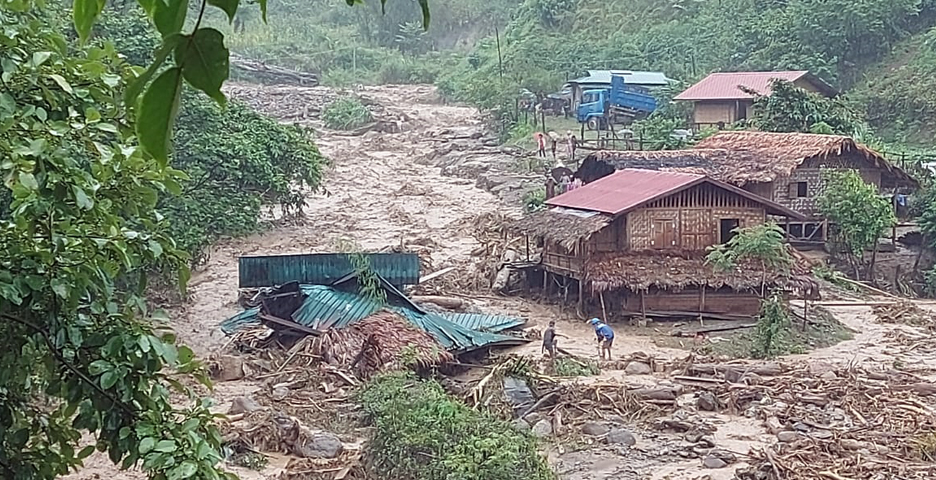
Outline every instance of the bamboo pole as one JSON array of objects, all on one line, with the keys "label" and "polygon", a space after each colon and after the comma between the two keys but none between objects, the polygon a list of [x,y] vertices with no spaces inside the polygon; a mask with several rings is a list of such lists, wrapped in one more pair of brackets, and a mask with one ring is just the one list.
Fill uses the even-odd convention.
[{"label": "bamboo pole", "polygon": [[608,322],[609,320],[607,313],[606,308],[605,302],[603,296],[603,291],[602,291],[598,293],[600,294],[599,295],[602,311],[603,321]]}]

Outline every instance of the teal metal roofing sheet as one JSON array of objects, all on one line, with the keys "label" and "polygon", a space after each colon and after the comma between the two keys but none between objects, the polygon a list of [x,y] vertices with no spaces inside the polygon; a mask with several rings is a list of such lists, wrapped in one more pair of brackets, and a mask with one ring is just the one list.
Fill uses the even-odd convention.
[{"label": "teal metal roofing sheet", "polygon": [[[239,288],[248,288],[269,287],[294,282],[309,284],[329,285],[355,271],[347,255],[334,253],[328,254],[312,254],[261,256],[245,256],[239,258]],[[363,254],[368,258],[371,269],[396,287],[418,284],[420,272],[419,261],[417,254],[389,253]]]},{"label": "teal metal roofing sheet", "polygon": [[[405,301],[383,307],[375,301],[355,293],[338,290],[332,287],[320,285],[302,285],[301,290],[306,296],[304,302],[292,315],[292,320],[304,326],[323,331],[329,328],[344,328],[371,315],[382,308],[398,313],[418,327],[429,333],[445,348],[460,353],[487,346],[502,345],[515,345],[526,343],[525,339],[496,333],[526,323],[521,319],[509,317],[477,314],[448,314],[423,311],[403,297]],[[222,322],[221,327],[225,334],[230,334],[247,325],[259,323],[259,308],[244,311]]]}]

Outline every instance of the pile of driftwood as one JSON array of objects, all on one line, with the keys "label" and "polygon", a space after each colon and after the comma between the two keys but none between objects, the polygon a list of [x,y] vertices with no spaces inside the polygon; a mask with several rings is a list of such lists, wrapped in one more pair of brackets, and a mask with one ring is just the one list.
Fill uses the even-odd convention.
[{"label": "pile of driftwood", "polygon": [[818,479],[843,480],[904,478],[909,479],[936,478],[936,385],[911,375],[899,372],[868,372],[856,368],[824,371],[821,375],[807,368],[776,364],[752,367],[712,365],[690,367],[693,376],[676,377],[686,383],[715,394],[719,405],[738,413],[742,412],[762,419],[770,432],[778,436],[778,443],[763,451],[751,451],[754,467],[737,473],[740,480],[795,480]]},{"label": "pile of driftwood", "polygon": [[310,86],[318,86],[318,77],[316,74],[287,69],[270,65],[264,63],[243,58],[235,55],[231,55],[230,64],[233,70],[238,74],[256,82],[270,84],[280,84]]},{"label": "pile of driftwood", "polygon": [[911,301],[898,301],[893,303],[874,305],[872,310],[879,322],[897,324],[903,324],[925,328],[930,331],[936,331],[936,322],[933,318],[933,313],[924,310]]}]

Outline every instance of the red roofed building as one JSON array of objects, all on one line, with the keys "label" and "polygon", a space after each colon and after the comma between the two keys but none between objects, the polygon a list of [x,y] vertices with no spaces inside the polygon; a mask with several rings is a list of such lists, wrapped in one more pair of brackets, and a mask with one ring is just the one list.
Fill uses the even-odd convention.
[{"label": "red roofed building", "polygon": [[[561,285],[578,284],[581,302],[589,292],[605,299],[612,298],[615,306],[624,302],[625,315],[650,311],[680,311],[748,315],[756,314],[760,303],[755,293],[764,279],[782,285],[786,277],[779,272],[765,272],[746,264],[731,272],[719,272],[705,262],[706,249],[714,245],[727,242],[735,234],[734,229],[764,224],[768,215],[803,220],[802,214],[743,189],[697,174],[635,169],[623,169],[548,200],[549,209],[528,216],[513,224],[511,230],[535,241],[526,244],[542,246],[538,267],[544,271],[546,285],[552,285],[551,278]],[[708,290],[709,302],[704,301],[704,290]]]},{"label": "red roofed building", "polygon": [[770,95],[770,84],[775,79],[788,81],[803,89],[829,97],[835,96],[837,92],[827,83],[806,71],[782,71],[780,72],[737,72],[713,73],[675,97],[676,101],[690,101],[694,103],[693,122],[696,127],[717,126],[719,127],[749,118],[752,114],[754,96],[745,89],[766,96]]}]

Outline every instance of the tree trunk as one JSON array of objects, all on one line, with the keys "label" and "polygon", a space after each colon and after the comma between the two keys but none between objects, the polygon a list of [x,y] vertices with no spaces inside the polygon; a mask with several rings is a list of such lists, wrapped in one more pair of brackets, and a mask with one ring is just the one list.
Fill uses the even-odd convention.
[{"label": "tree trunk", "polygon": [[876,281],[876,276],[874,275],[874,271],[876,260],[876,255],[878,250],[879,242],[875,241],[874,249],[872,251],[872,255],[870,263],[867,274],[869,278],[868,279],[872,285],[877,286]]}]

